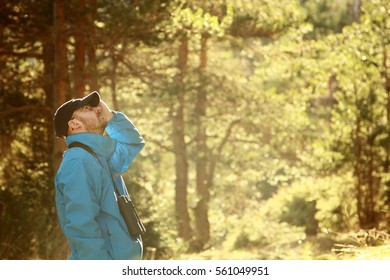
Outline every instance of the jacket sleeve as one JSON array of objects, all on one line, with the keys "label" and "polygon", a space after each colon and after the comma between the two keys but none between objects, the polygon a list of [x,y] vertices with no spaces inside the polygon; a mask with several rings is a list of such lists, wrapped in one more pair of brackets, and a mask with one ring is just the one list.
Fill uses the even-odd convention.
[{"label": "jacket sleeve", "polygon": [[87,163],[79,158],[73,158],[66,162],[68,163],[62,170],[61,176],[57,178],[58,182],[58,189],[62,194],[63,200],[63,217],[60,217],[61,222],[64,232],[68,239],[72,248],[78,259],[110,259],[104,239],[102,235],[102,231],[96,220],[100,210],[97,198],[95,187],[99,185],[98,179],[95,173],[92,169],[93,165]]},{"label": "jacket sleeve", "polygon": [[106,132],[111,138],[116,140],[116,146],[113,154],[110,161],[111,166],[115,171],[116,173],[120,174],[127,170],[129,166],[133,161],[137,154],[141,151],[145,144],[144,140],[132,122],[123,114],[119,112],[114,112],[114,117],[109,123],[106,128]]}]

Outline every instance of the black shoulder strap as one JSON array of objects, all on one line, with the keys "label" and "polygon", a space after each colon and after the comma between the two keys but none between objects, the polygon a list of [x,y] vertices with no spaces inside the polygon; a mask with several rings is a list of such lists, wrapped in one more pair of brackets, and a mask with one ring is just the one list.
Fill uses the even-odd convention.
[{"label": "black shoulder strap", "polygon": [[[78,147],[82,148],[88,152],[96,158],[102,166],[103,168],[103,166],[95,152],[87,145],[84,144],[79,142],[74,142],[69,145],[68,144],[68,148],[71,148]],[[114,190],[117,196],[119,197],[120,195],[116,185],[111,175],[110,169],[109,171],[112,181],[114,185]]]},{"label": "black shoulder strap", "polygon": [[88,152],[96,158],[98,159],[97,155],[96,154],[89,146],[79,142],[75,142],[71,143],[68,147],[69,148],[78,147],[82,148]]}]

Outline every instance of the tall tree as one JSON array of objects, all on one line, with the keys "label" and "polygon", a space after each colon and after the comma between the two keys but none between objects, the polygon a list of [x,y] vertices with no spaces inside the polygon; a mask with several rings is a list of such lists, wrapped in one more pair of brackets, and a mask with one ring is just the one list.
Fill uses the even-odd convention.
[{"label": "tall tree", "polygon": [[175,171],[176,175],[175,192],[175,202],[178,227],[178,235],[186,240],[191,239],[191,232],[187,201],[188,168],[187,149],[185,139],[185,122],[184,118],[185,102],[185,88],[184,79],[187,73],[188,53],[188,39],[184,33],[181,38],[178,50],[178,73],[176,78],[173,96],[173,101],[170,108],[170,116],[172,120],[172,136],[173,148],[175,156]]},{"label": "tall tree", "polygon": [[[331,127],[333,131],[339,131],[338,137],[333,136],[335,150],[343,154],[343,165],[351,165],[355,181],[355,194],[358,220],[360,228],[371,228],[378,227],[382,218],[380,212],[387,208],[384,204],[385,189],[389,182],[387,178],[388,168],[389,141],[388,128],[388,89],[386,85],[387,60],[388,42],[387,38],[388,30],[386,24],[388,17],[384,10],[389,8],[387,1],[376,1],[376,3],[364,2],[362,6],[362,16],[360,21],[344,29],[342,34],[335,37],[331,36],[327,39],[334,48],[330,61],[337,73],[338,86],[335,96],[337,104],[333,107]],[[361,41],[357,47],[357,40]]]}]

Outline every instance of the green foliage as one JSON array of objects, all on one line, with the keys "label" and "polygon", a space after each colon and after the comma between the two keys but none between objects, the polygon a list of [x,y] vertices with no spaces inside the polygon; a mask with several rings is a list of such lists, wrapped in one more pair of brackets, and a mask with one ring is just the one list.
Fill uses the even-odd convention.
[{"label": "green foliage", "polygon": [[[110,43],[119,44],[126,44],[132,40],[136,42],[143,42],[154,45],[159,41],[156,35],[157,33],[153,32],[156,25],[167,18],[167,9],[170,3],[175,1],[165,0],[161,0],[141,1],[136,3],[132,3],[127,1],[115,1],[99,0],[97,3],[98,18],[95,24],[98,28],[100,36],[109,36],[113,41]],[[86,9],[81,11],[81,16],[92,16],[87,13],[96,13],[93,6],[87,7]],[[79,4],[76,0],[70,8],[74,10],[79,10]],[[126,40],[123,40],[123,34],[125,34]],[[104,41],[99,43],[105,45]]]},{"label": "green foliage", "polygon": [[[281,189],[266,201],[253,201],[252,205],[247,200],[245,208],[230,207],[237,214],[222,215],[224,223],[214,226],[218,229],[222,247],[226,250],[254,250],[260,259],[265,257],[272,259],[298,259],[305,258],[314,259],[318,253],[321,258],[333,258],[331,250],[335,242],[328,237],[324,238],[323,232],[335,232],[356,227],[357,222],[354,198],[350,196],[353,186],[350,181],[348,189],[343,187],[346,177],[333,176],[333,177],[303,179]],[[319,237],[310,237],[314,234]],[[220,202],[220,207],[225,205]],[[213,234],[218,237],[218,232]]]},{"label": "green foliage", "polygon": [[341,231],[356,226],[356,219],[353,218],[355,215],[354,197],[348,196],[353,190],[352,178],[350,176],[336,176],[320,178],[307,178],[293,183],[291,186],[280,189],[273,197],[269,199],[263,209],[263,215],[268,216],[270,219],[283,220],[293,225],[304,227],[313,234],[312,229],[324,230]]},{"label": "green foliage", "polygon": [[[175,33],[186,31],[188,36],[199,34],[207,33],[213,36],[213,35],[222,36],[223,34],[223,29],[221,25],[217,16],[212,16],[209,12],[204,12],[202,8],[199,8],[195,11],[188,7],[184,8],[181,4],[172,14],[172,23],[166,25],[168,29],[164,33],[170,33],[177,34]],[[228,9],[229,13],[232,13],[230,8]],[[182,1],[182,5],[186,2]],[[221,21],[225,21],[228,19],[224,19]]]},{"label": "green foliage", "polygon": [[289,210],[283,213],[280,218],[280,222],[286,222],[292,225],[303,227],[305,227],[305,233],[308,235],[316,235],[318,231],[318,223],[315,218],[315,214],[317,210],[316,207],[316,201],[308,201],[303,198],[298,197],[294,197],[288,206]]},{"label": "green foliage", "polygon": [[271,248],[279,248],[299,241],[305,238],[305,234],[303,228],[292,226],[286,223],[281,223],[261,214],[259,210],[255,211],[252,207],[250,210],[239,215],[232,215],[226,218],[225,224],[227,229],[226,228],[225,238],[223,243],[223,247],[229,250],[244,249],[250,250],[251,248],[255,248],[259,250],[264,249],[271,250]]},{"label": "green foliage", "polygon": [[0,245],[0,258],[5,259],[24,259],[27,257],[33,258],[54,259],[62,259],[68,250],[64,245],[64,238],[58,234],[57,216],[52,202],[54,198],[54,187],[52,182],[47,175],[50,171],[46,152],[48,148],[48,143],[42,140],[46,137],[45,132],[37,128],[34,123],[30,127],[26,127],[15,131],[17,136],[12,143],[11,150],[13,151],[3,159],[3,182],[0,191],[0,200],[3,204],[0,216],[2,226],[0,230],[0,238],[2,241]]},{"label": "green foliage", "polygon": [[351,24],[358,18],[359,14],[359,7],[354,7],[356,1],[352,0],[344,1],[337,1],[315,0],[308,0],[302,1],[307,15],[307,21],[314,25],[313,31],[308,35],[315,38],[326,35],[334,33],[340,33],[343,27]]},{"label": "green foliage", "polygon": [[298,26],[303,21],[304,17],[303,9],[301,7],[298,1],[294,0],[272,1],[267,0],[257,1],[248,1],[236,0],[238,1],[233,1],[234,17],[233,23],[231,29],[231,33],[236,36],[245,37],[275,37],[289,28]]}]

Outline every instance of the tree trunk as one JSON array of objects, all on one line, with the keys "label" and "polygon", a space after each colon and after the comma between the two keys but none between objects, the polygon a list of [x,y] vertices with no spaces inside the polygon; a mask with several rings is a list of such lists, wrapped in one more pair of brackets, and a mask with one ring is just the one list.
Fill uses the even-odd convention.
[{"label": "tree trunk", "polygon": [[88,27],[88,36],[86,42],[86,46],[88,59],[86,75],[87,74],[86,81],[92,91],[99,91],[98,79],[97,62],[95,50],[95,36],[96,38],[94,21],[96,18],[96,0],[86,0],[87,8],[86,23]]},{"label": "tree trunk", "polygon": [[362,154],[361,150],[360,129],[360,120],[356,121],[355,133],[355,137],[353,137],[354,141],[354,158],[355,156],[354,162],[355,160],[354,167],[354,175],[356,179],[356,193],[357,211],[359,223],[360,225],[365,222],[364,221],[363,206],[364,205],[363,200],[364,195],[363,192],[363,180],[361,161],[362,156],[360,155]]},{"label": "tree trunk", "polygon": [[66,54],[67,56],[66,49],[65,24],[65,11],[64,0],[56,0],[54,4],[54,48],[55,52],[54,61],[54,76],[55,80],[54,87],[55,97],[54,101],[56,107],[60,105],[66,101],[66,81],[67,71]]},{"label": "tree trunk", "polygon": [[185,104],[184,93],[184,78],[186,74],[188,54],[188,38],[183,37],[179,47],[179,54],[178,65],[179,73],[176,78],[177,90],[174,94],[176,94],[176,98],[171,106],[172,132],[173,146],[175,157],[175,168],[176,176],[175,189],[176,193],[175,200],[175,207],[178,226],[178,235],[185,240],[189,240],[191,237],[190,221],[187,204],[188,167],[187,156],[187,149],[185,141],[185,135],[184,128],[185,130],[184,111]]},{"label": "tree trunk", "polygon": [[366,209],[367,215],[367,220],[365,226],[367,228],[373,228],[377,227],[378,223],[377,218],[377,200],[376,200],[378,193],[379,186],[377,176],[378,170],[376,170],[376,166],[375,141],[376,135],[369,135],[367,145],[368,152],[367,157],[368,162],[367,165],[368,172],[367,177],[367,182],[368,188]]},{"label": "tree trunk", "polygon": [[[387,50],[385,46],[383,46],[383,59],[382,63],[383,67],[382,76],[384,79],[384,87],[387,94],[387,128],[389,132],[390,130],[390,79],[389,70],[390,66],[388,64],[388,55]],[[384,172],[389,174],[390,170],[390,135],[388,134],[387,138],[387,142],[386,159],[383,165],[384,167]],[[390,180],[389,180],[385,182],[386,189],[385,190],[385,203],[390,206]],[[389,226],[390,226],[390,222],[387,222]]]},{"label": "tree trunk", "polygon": [[[66,51],[66,39],[64,30],[65,28],[65,9],[64,0],[56,0],[54,3],[54,68],[54,85],[53,83],[54,92],[53,107],[57,108],[66,101],[66,80],[67,74]],[[62,157],[62,153],[65,148],[65,144],[64,141],[58,141],[58,140],[54,142],[53,149],[53,166],[55,170],[57,170],[61,161]]]},{"label": "tree trunk", "polygon": [[73,27],[77,29],[75,32],[75,55],[74,78],[74,92],[76,97],[80,98],[84,96],[85,86],[85,58],[86,54],[85,35],[87,28],[86,24],[85,15],[86,5],[85,0],[79,0],[79,8],[80,6],[79,13],[77,19],[77,26]]},{"label": "tree trunk", "polygon": [[[377,195],[379,186],[378,181],[375,177],[375,173],[379,172],[375,169],[375,158],[374,145],[376,136],[372,133],[364,136],[361,125],[364,119],[363,120],[358,112],[356,118],[354,136],[352,137],[354,149],[354,175],[356,178],[356,192],[357,210],[359,225],[361,228],[368,229],[373,228],[377,226],[377,220],[376,203],[375,199]],[[359,101],[356,86],[355,87],[355,105],[359,112]]]},{"label": "tree trunk", "polygon": [[[55,164],[49,164],[47,183],[44,189],[40,190],[46,195],[41,196],[40,203],[46,206],[46,214],[44,215],[42,223],[46,224],[47,231],[43,232],[40,232],[38,236],[41,241],[41,243],[39,255],[44,259],[52,259],[58,257],[58,250],[51,250],[51,247],[46,245],[53,241],[53,236],[56,236],[56,244],[66,244],[65,238],[62,234],[57,219],[57,213],[55,207],[47,207],[49,206],[53,206],[55,199],[54,177],[57,170],[55,166],[59,166],[59,162]],[[53,40],[45,40],[43,44],[43,53],[44,77],[44,84],[43,86],[46,98],[45,101],[45,107],[52,109],[54,102],[54,95],[53,91],[54,87],[54,44]],[[50,115],[45,126],[45,146],[40,148],[47,151],[53,148],[54,138],[55,139],[52,119]],[[48,156],[47,162],[54,162],[59,160],[54,158],[54,153],[51,153],[46,155]],[[61,143],[59,148],[59,153],[61,153],[63,143]],[[38,142],[44,140],[38,136],[38,137]]]},{"label": "tree trunk", "polygon": [[354,21],[359,22],[360,22],[361,12],[361,0],[354,0],[352,4],[351,2],[351,8]]},{"label": "tree trunk", "polygon": [[[43,51],[44,79],[44,83],[43,88],[46,96],[45,103],[45,107],[51,109],[49,110],[55,109],[54,96],[54,82],[55,78],[54,75],[55,71],[54,66],[54,40],[46,40],[43,46]],[[55,137],[54,132],[52,118],[50,117],[47,122],[48,122],[46,127],[47,131],[47,140],[49,143],[53,143]],[[56,171],[53,167],[56,164],[52,164],[50,172],[50,178],[53,178]],[[49,162],[55,162],[54,153],[51,152]]]},{"label": "tree trunk", "polygon": [[115,111],[119,111],[120,110],[119,106],[119,102],[118,102],[116,90],[117,80],[117,75],[116,73],[118,62],[114,54],[113,55],[112,62],[111,81],[111,90],[112,98],[113,108]]},{"label": "tree trunk", "polygon": [[[210,226],[208,218],[208,205],[210,196],[209,191],[207,177],[207,149],[206,122],[207,99],[206,86],[201,86],[197,94],[196,107],[196,119],[197,129],[196,146],[197,150],[196,159],[196,187],[198,198],[198,202],[195,209],[196,233],[197,244],[196,245],[198,250],[203,249],[210,239]],[[200,63],[200,71],[201,79],[204,79],[204,76],[207,65],[207,38],[203,35],[201,40]],[[205,84],[201,82],[201,85]]]}]

